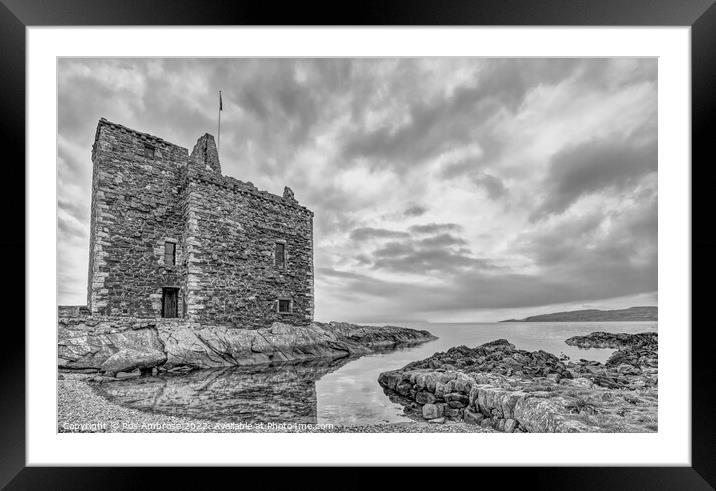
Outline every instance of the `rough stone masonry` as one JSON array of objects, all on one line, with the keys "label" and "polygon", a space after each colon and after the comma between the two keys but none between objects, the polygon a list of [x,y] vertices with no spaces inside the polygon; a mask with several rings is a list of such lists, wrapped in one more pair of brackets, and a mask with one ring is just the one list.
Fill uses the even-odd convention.
[{"label": "rough stone masonry", "polygon": [[157,137],[130,129],[102,118],[98,124],[92,152],[93,169],[89,268],[87,308],[91,316],[147,318],[175,318],[206,325],[254,329],[268,327],[275,321],[296,325],[309,325],[313,318],[313,213],[298,203],[288,187],[281,196],[258,190],[253,184],[222,175],[220,162],[213,136],[206,134],[199,138],[190,155],[188,150]]}]

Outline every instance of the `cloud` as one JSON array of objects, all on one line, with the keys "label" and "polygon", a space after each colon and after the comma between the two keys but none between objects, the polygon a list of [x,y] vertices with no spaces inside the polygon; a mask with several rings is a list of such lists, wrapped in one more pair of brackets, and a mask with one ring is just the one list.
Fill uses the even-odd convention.
[{"label": "cloud", "polygon": [[437,233],[459,231],[463,229],[459,224],[453,223],[428,223],[430,224],[416,225],[409,227],[410,231],[417,234],[433,234]]},{"label": "cloud", "polygon": [[[456,275],[450,282],[435,281],[431,284],[380,280],[369,275],[353,275],[343,272],[320,270],[318,275],[338,277],[346,286],[347,298],[355,300],[357,295],[378,309],[386,295],[394,307],[389,310],[395,315],[399,312],[417,312],[449,315],[455,311],[468,310],[521,308],[582,301],[586,299],[609,299],[644,292],[649,292],[656,275],[655,271],[645,268],[627,273],[622,269],[610,265],[602,270],[593,269],[583,270],[587,275],[573,277],[571,281],[566,281],[561,277],[554,277],[532,274],[503,273],[496,274],[484,271],[468,270]],[[355,314],[353,319],[366,318]],[[387,316],[387,310],[378,314]]]},{"label": "cloud", "polygon": [[440,171],[440,177],[445,179],[458,178],[469,174],[473,174],[480,169],[480,162],[472,158],[468,158],[450,162],[443,166]]},{"label": "cloud", "polygon": [[428,211],[428,208],[418,205],[413,205],[409,207],[403,212],[405,216],[411,217],[415,217],[423,215]]},{"label": "cloud", "polygon": [[502,197],[506,194],[507,190],[502,180],[492,175],[486,173],[482,173],[474,177],[473,180],[477,186],[484,188],[490,199],[496,200]]},{"label": "cloud", "polygon": [[60,216],[58,220],[58,231],[61,237],[66,240],[71,240],[75,238],[85,238],[89,237],[87,228],[85,227],[70,216]]},{"label": "cloud", "polygon": [[289,184],[300,203],[315,211],[316,318],[343,320],[407,318],[471,320],[495,309],[542,309],[571,302],[618,306],[627,298],[655,298],[657,287],[657,161],[657,63],[655,59],[517,59],[442,58],[370,59],[142,59],[62,58],[58,62],[58,289],[61,303],[82,304],[86,293],[89,216],[92,165],[90,155],[97,121],[101,116],[189,148],[203,132],[217,133],[218,90],[222,90],[221,162],[224,173],[278,194]]},{"label": "cloud", "polygon": [[537,220],[553,214],[562,213],[581,197],[606,189],[620,191],[630,188],[645,174],[657,172],[657,147],[655,139],[646,143],[625,141],[593,141],[571,148],[567,148],[555,155],[551,162],[547,176],[544,180],[545,200],[531,215],[531,220]]},{"label": "cloud", "polygon": [[[461,85],[430,98],[415,92],[404,93],[399,87],[395,92],[396,99],[394,103],[402,124],[395,124],[395,120],[388,120],[376,127],[361,127],[352,129],[344,134],[342,161],[347,163],[357,158],[371,159],[382,165],[389,165],[397,172],[404,172],[407,168],[417,166],[442,153],[476,141],[481,143],[494,154],[501,152],[501,146],[490,136],[489,123],[501,113],[515,113],[531,92],[542,85],[557,85],[566,80],[575,79],[581,84],[591,87],[599,77],[593,76],[609,64],[609,60],[564,59],[497,59],[478,64],[479,68]],[[432,75],[429,71],[416,68],[406,75],[425,78]]]},{"label": "cloud", "polygon": [[460,237],[447,233],[440,233],[426,237],[420,235],[399,241],[392,241],[384,244],[372,251],[368,258],[375,270],[413,274],[424,274],[428,272],[432,274],[445,275],[466,268],[494,268],[493,264],[488,260],[474,257],[468,247],[467,241]]},{"label": "cloud", "polygon": [[468,243],[463,239],[450,234],[445,233],[441,233],[441,234],[426,238],[419,241],[419,245],[430,247],[445,247],[457,245],[464,245]]},{"label": "cloud", "polygon": [[405,232],[390,230],[367,227],[359,227],[350,232],[350,238],[357,241],[363,241],[373,239],[396,238],[409,237],[409,234]]}]

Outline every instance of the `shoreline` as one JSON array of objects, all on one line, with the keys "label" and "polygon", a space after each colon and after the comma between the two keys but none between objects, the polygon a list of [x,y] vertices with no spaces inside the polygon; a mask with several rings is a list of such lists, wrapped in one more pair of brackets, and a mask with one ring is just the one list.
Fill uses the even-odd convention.
[{"label": "shoreline", "polygon": [[[335,425],[331,428],[322,428],[320,423],[308,428],[293,423],[294,428],[241,428],[239,423],[234,424],[232,429],[228,424],[215,421],[156,413],[151,413],[121,406],[106,399],[96,393],[87,381],[93,376],[89,374],[61,372],[62,378],[58,379],[57,406],[57,433],[434,433],[438,432],[459,433],[483,433],[492,431],[464,423],[450,423],[440,424],[414,421],[397,423],[379,423],[368,425]],[[77,425],[85,425],[85,429],[73,427]]]},{"label": "shoreline", "polygon": [[113,377],[135,371],[167,371],[186,368],[216,368],[236,366],[259,365],[277,362],[294,362],[363,355],[399,347],[424,343],[436,339],[429,331],[393,326],[365,326],[340,322],[320,323],[315,321],[305,327],[276,322],[269,327],[254,329],[220,326],[205,326],[182,319],[148,319],[78,316],[74,317],[60,317],[58,327],[58,350],[59,368],[97,371]]},{"label": "shoreline", "polygon": [[[58,376],[57,432],[189,433],[321,433],[378,432],[382,433],[493,432],[649,432],[658,431],[657,338],[655,333],[628,334],[594,332],[586,336],[575,336],[564,342],[586,347],[619,346],[605,364],[585,360],[565,362],[546,351],[526,352],[501,339],[473,348],[457,346],[392,371],[381,373],[376,382],[392,402],[404,405],[404,416],[413,421],[350,425],[317,423],[316,395],[309,390],[303,397],[304,381],[314,381],[336,368],[331,365],[312,365],[252,378],[241,377],[227,386],[221,383],[222,378],[204,371],[147,378],[138,373],[141,394],[150,405],[137,404],[136,388],[122,394],[123,384],[114,377],[64,369]],[[203,397],[214,384],[224,397],[239,402],[238,410],[210,412],[214,419],[205,419],[202,412],[186,411],[181,415],[171,414],[195,397]],[[253,404],[246,396],[260,390],[270,387],[260,418],[245,411],[242,406]],[[301,405],[313,398],[313,410],[283,412],[285,398],[297,398]],[[297,418],[312,424],[281,421],[288,414],[304,414]],[[271,409],[275,409],[276,421],[271,421]],[[248,423],[256,418],[264,421]]]},{"label": "shoreline", "polygon": [[391,400],[404,406],[405,410],[425,420],[443,420],[462,421],[507,432],[552,433],[573,432],[648,433],[658,431],[658,335],[650,332],[631,334],[598,332],[569,338],[564,343],[588,348],[618,348],[605,363],[585,360],[565,362],[551,353],[541,350],[531,352],[518,349],[506,339],[498,339],[473,348],[455,346],[424,359],[412,362],[399,369],[382,372],[377,380]]}]

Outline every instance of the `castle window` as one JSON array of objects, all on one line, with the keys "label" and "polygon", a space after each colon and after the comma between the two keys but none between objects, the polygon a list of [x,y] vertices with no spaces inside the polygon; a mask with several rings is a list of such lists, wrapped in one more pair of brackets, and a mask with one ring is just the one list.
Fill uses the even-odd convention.
[{"label": "castle window", "polygon": [[153,159],[155,154],[155,149],[153,146],[144,144],[144,156],[149,159]]},{"label": "castle window", "polygon": [[278,242],[275,245],[275,266],[279,269],[285,269],[285,244]]},{"label": "castle window", "polygon": [[278,313],[291,313],[292,311],[292,301],[289,299],[279,299],[278,302]]},{"label": "castle window", "polygon": [[165,266],[174,266],[176,263],[176,244],[172,242],[165,242],[164,257],[164,262]]}]

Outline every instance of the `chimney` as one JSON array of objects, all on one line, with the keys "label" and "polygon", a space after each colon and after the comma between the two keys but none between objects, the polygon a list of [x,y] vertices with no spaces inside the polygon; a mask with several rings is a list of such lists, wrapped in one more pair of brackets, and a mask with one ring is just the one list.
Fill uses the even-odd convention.
[{"label": "chimney", "polygon": [[295,199],[293,190],[289,187],[285,185],[283,193],[283,198],[292,201],[296,202],[296,199]]},{"label": "chimney", "polygon": [[218,153],[215,141],[213,136],[207,133],[200,137],[194,147],[190,156],[190,160],[199,165],[203,169],[214,171],[221,175],[221,170]]}]

